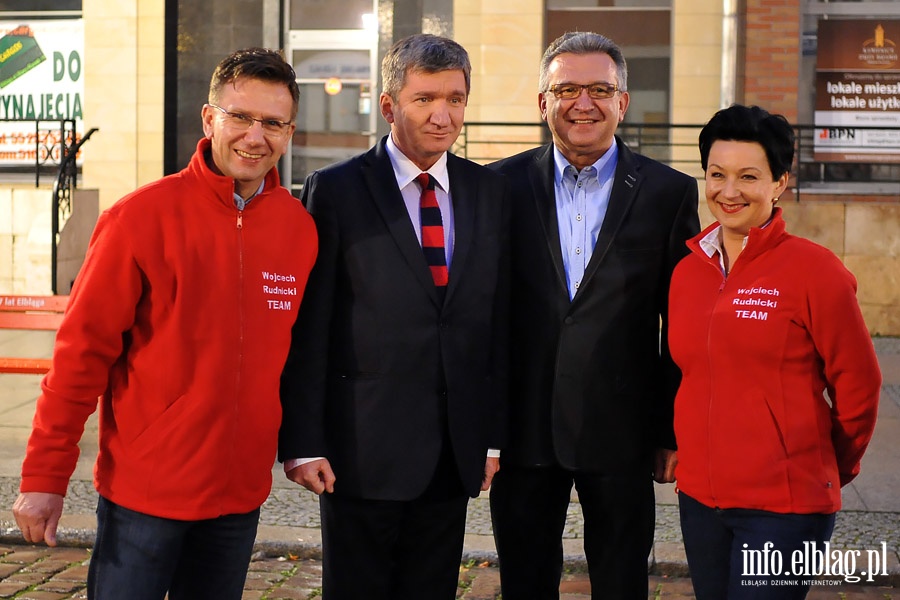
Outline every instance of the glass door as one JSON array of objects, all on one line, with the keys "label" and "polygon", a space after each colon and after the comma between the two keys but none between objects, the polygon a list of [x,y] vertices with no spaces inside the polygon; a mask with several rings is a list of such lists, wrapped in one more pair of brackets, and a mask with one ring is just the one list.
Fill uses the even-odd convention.
[{"label": "glass door", "polygon": [[[378,112],[377,86],[373,83],[377,72],[377,27],[364,27],[374,21],[373,13],[358,16],[361,29],[295,29],[290,31],[288,53],[300,85],[300,102],[286,177],[294,194],[299,196],[306,176],[314,170],[363,152],[374,144]],[[291,23],[296,22],[296,16],[292,16]],[[374,10],[374,1],[368,5]]]}]

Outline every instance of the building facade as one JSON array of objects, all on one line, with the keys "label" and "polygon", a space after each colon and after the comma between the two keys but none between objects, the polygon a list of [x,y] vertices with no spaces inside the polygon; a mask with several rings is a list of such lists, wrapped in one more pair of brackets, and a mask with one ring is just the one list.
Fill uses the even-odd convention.
[{"label": "building facade", "polygon": [[[798,160],[796,182],[782,200],[789,230],[831,248],[858,277],[860,302],[869,328],[875,334],[900,335],[900,159],[900,144],[892,137],[884,143],[895,151],[868,161],[818,161],[819,143],[811,136],[838,135],[848,127],[813,128],[822,111],[823,54],[820,29],[860,21],[875,41],[864,48],[880,57],[900,44],[895,23],[900,22],[900,3],[889,0],[834,1],[804,0],[442,0],[225,0],[219,2],[179,0],[6,0],[0,7],[0,34],[9,35],[20,25],[33,25],[36,41],[47,27],[72,27],[73,50],[44,51],[48,59],[0,90],[0,121],[10,118],[13,101],[32,92],[16,92],[44,68],[48,82],[78,84],[77,92],[55,90],[42,116],[59,118],[75,92],[79,95],[78,132],[98,129],[80,152],[78,188],[95,191],[100,210],[135,188],[184,166],[201,134],[199,117],[214,64],[235,48],[258,45],[283,48],[296,70],[301,87],[301,105],[291,156],[280,166],[285,184],[298,192],[308,171],[366,149],[388,129],[378,114],[380,57],[393,40],[421,30],[453,37],[468,49],[473,63],[472,91],[467,112],[466,145],[482,144],[486,158],[503,156],[547,139],[538,124],[538,62],[547,43],[564,31],[575,29],[601,31],[621,44],[629,63],[630,106],[625,125],[656,125],[665,145],[664,158],[702,180],[696,148],[697,130],[716,110],[733,102],[758,104],[808,128],[809,139]],[[50,174],[36,184],[27,166],[10,167],[0,143],[0,293],[50,293]],[[883,61],[871,77],[890,79],[900,66]],[[888,86],[884,101],[900,103],[900,94]],[[701,222],[710,222],[709,212],[701,205]],[[889,105],[883,113],[893,118],[900,113]]]}]

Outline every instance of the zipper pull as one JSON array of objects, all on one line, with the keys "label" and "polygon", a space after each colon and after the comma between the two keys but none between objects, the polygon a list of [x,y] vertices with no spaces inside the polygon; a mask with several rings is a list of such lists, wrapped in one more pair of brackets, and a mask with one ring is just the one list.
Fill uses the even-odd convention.
[{"label": "zipper pull", "polygon": [[242,229],[242,211],[238,211],[237,222],[237,229]]}]

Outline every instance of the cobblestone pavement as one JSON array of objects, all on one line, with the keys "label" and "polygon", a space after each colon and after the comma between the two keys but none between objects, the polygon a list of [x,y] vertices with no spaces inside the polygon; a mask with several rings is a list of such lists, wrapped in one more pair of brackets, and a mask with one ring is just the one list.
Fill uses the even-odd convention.
[{"label": "cobblestone pavement", "polygon": [[[78,548],[53,548],[19,545],[2,545],[0,549],[0,598],[14,598],[20,600],[61,600],[86,598],[85,582],[90,554],[89,550]],[[242,600],[305,600],[321,597],[321,564],[318,560],[256,556],[250,566]],[[499,572],[493,565],[469,563],[461,565],[457,598],[463,600],[496,600],[500,594]],[[823,585],[814,586],[808,598],[814,600],[861,599],[900,600],[900,592],[894,587],[846,585]],[[689,578],[651,576],[647,599],[666,598],[694,598]],[[562,600],[583,600],[591,598],[590,585],[586,573],[565,573],[560,588]]]}]

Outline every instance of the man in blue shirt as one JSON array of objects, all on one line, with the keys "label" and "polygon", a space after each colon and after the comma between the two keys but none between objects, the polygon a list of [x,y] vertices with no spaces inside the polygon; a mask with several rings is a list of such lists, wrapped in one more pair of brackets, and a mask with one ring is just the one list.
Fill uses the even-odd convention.
[{"label": "man in blue shirt", "polygon": [[503,449],[490,496],[504,600],[558,598],[562,563],[562,535],[573,484],[584,513],[585,552],[593,585],[604,590],[605,598],[647,598],[647,560],[655,528],[653,481],[672,482],[675,462],[672,422],[673,402],[680,376],[667,351],[664,332],[669,278],[675,265],[687,252],[684,241],[699,231],[697,181],[632,151],[614,135],[628,108],[627,67],[619,46],[600,34],[581,32],[565,34],[550,45],[541,62],[539,106],[554,142],[490,165],[508,177],[513,189],[512,242],[509,442]]}]

